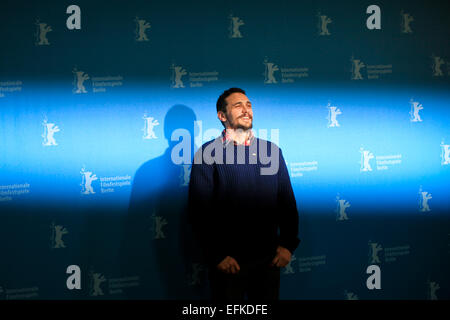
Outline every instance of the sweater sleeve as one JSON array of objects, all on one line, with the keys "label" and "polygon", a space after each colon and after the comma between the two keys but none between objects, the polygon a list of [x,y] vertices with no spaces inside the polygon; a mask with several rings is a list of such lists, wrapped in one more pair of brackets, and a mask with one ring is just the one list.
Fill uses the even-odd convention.
[{"label": "sweater sleeve", "polygon": [[293,191],[285,161],[283,157],[281,149],[279,149],[279,158],[278,183],[278,195],[277,200],[279,219],[279,229],[280,231],[279,244],[288,249],[292,254],[300,243],[298,236],[298,228],[299,220],[295,197]]},{"label": "sweater sleeve", "polygon": [[[191,169],[188,198],[188,220],[192,227],[192,230],[200,248],[203,252],[205,259],[208,264],[216,265],[220,263],[226,256],[223,249],[221,234],[218,230],[215,216],[214,203],[214,164],[197,163],[195,159]],[[201,157],[201,148],[197,153],[194,159]]]}]

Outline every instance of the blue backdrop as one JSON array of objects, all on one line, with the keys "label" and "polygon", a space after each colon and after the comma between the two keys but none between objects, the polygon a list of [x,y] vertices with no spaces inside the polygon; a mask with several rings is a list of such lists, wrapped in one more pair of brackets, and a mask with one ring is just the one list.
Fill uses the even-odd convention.
[{"label": "blue backdrop", "polygon": [[[0,299],[196,299],[208,297],[207,274],[185,218],[190,163],[175,164],[171,158],[172,149],[182,141],[170,139],[175,129],[185,128],[193,138],[187,141],[193,152],[203,143],[215,137],[222,129],[215,110],[216,99],[225,89],[236,86],[245,89],[253,105],[255,134],[267,130],[269,139],[279,144],[286,160],[298,206],[300,244],[289,265],[281,270],[281,299],[448,299],[450,295],[450,196],[450,110],[450,66],[448,1],[271,1],[226,1],[126,1],[7,1],[1,5],[0,16],[0,270]],[[368,290],[366,267],[376,264],[381,268],[381,290]],[[78,265],[81,273],[81,289],[68,289],[69,265]],[[72,3],[78,5],[82,29],[69,29],[74,11],[65,12]],[[380,11],[366,13],[368,6],[376,4]]]}]

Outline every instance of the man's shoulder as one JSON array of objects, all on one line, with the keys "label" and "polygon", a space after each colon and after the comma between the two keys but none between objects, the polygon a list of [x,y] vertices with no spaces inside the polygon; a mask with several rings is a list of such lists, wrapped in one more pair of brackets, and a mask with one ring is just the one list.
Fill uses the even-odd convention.
[{"label": "man's shoulder", "polygon": [[[210,151],[205,153],[208,155],[213,156],[214,156],[215,152],[214,149],[218,148],[219,146],[223,146],[221,137],[218,137],[213,139],[202,144],[200,148],[195,152],[194,159],[194,164],[199,164],[204,165],[205,148],[209,147]],[[210,163],[208,162],[208,164],[212,164]]]},{"label": "man's shoulder", "polygon": [[219,144],[218,143],[222,144],[222,140],[220,136],[204,143],[201,147],[200,150],[204,150],[207,146],[213,143],[215,144]]}]

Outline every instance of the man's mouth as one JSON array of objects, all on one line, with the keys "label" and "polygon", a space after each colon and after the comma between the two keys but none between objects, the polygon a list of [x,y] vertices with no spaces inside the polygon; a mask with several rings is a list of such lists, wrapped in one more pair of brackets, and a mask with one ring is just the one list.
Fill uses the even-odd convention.
[{"label": "man's mouth", "polygon": [[250,121],[251,120],[250,117],[241,117],[241,119],[243,119],[245,121]]}]

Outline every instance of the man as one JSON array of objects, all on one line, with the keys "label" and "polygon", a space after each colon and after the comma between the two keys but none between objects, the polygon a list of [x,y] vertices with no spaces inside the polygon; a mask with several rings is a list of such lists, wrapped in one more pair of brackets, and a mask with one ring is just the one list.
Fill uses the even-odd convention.
[{"label": "man", "polygon": [[290,262],[292,254],[299,244],[298,233],[298,212],[287,169],[281,150],[273,143],[254,137],[252,130],[253,112],[251,103],[243,90],[238,88],[229,88],[217,100],[217,115],[225,128],[220,137],[206,143],[196,152],[192,166],[189,187],[189,215],[193,230],[204,253],[208,268],[212,296],[213,300],[243,300],[246,294],[248,299],[259,299],[274,300],[279,299],[280,269]]}]

